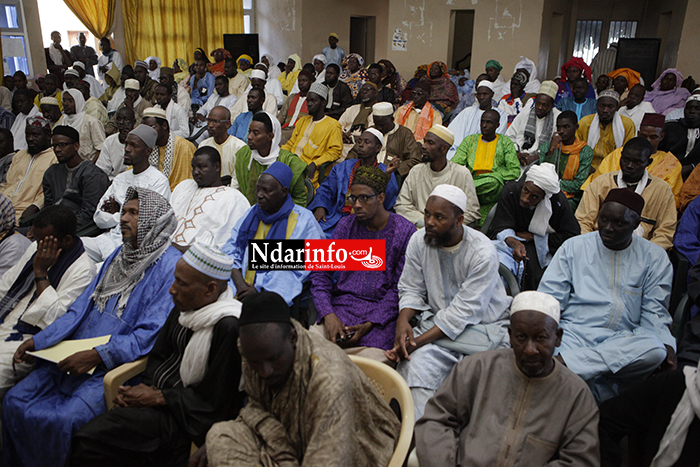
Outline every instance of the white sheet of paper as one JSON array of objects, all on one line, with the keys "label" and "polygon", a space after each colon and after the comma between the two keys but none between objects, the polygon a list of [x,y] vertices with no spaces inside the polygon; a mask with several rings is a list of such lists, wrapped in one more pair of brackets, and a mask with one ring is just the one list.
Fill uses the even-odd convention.
[{"label": "white sheet of paper", "polygon": [[[88,339],[66,340],[52,347],[37,351],[27,351],[27,354],[50,362],[57,363],[74,354],[81,351],[90,350],[98,346],[103,345],[109,342],[111,335],[97,337]],[[86,373],[92,375],[95,368],[93,368]]]}]

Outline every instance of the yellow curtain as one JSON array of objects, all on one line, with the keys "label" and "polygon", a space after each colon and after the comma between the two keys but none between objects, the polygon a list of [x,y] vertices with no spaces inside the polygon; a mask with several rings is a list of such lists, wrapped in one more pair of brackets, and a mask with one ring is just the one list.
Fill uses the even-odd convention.
[{"label": "yellow curtain", "polygon": [[123,10],[127,61],[132,64],[137,60],[143,60],[149,56],[159,57],[165,66],[170,66],[176,58],[182,58],[191,64],[193,51],[200,46],[209,54],[214,49],[223,47],[223,33],[244,33],[242,0],[122,0]]},{"label": "yellow curtain", "polygon": [[116,0],[63,0],[69,8],[95,37],[99,39],[108,35],[112,30],[114,23],[116,7]]}]

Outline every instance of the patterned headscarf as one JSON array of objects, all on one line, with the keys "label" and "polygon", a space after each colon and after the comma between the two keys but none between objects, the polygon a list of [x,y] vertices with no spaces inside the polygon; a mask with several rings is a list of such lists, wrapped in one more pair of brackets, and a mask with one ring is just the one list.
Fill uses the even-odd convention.
[{"label": "patterned headscarf", "polygon": [[[438,64],[440,68],[441,73],[442,73],[441,77],[445,77],[445,76],[449,77],[448,72],[447,74],[448,69],[447,65],[443,62],[439,61],[435,61],[430,64],[427,71],[428,71],[428,78],[432,80],[433,78],[429,76],[430,71],[431,70],[434,64]],[[438,79],[440,78],[435,78]]]},{"label": "patterned headscarf", "polygon": [[423,71],[427,74],[429,67],[426,63],[425,65],[421,65],[417,67],[416,71],[414,73],[414,77],[415,79],[419,79],[421,77],[421,73],[419,72]]},{"label": "patterned headscarf", "polygon": [[512,76],[511,81],[523,87],[527,84],[528,80],[527,75],[521,71],[518,71]]},{"label": "patterned headscarf", "polygon": [[224,60],[233,58],[229,51],[223,48],[219,48],[217,49],[216,49],[211,52],[211,55],[212,57],[215,52],[219,51],[222,53],[223,57]]},{"label": "patterned headscarf", "polygon": [[363,57],[359,54],[355,53],[350,53],[352,54],[347,55],[343,61],[342,60],[342,65],[343,69],[347,68],[349,59],[351,58],[355,58],[358,62],[361,68],[365,67],[364,66],[364,61]]},{"label": "patterned headscarf", "polygon": [[139,205],[137,244],[136,248],[129,242],[124,243],[119,253],[114,257],[102,279],[97,285],[93,294],[92,298],[100,311],[104,313],[106,305],[110,298],[119,295],[117,314],[119,318],[126,305],[130,295],[136,285],[141,281],[147,268],[154,264],[170,246],[170,238],[177,226],[177,221],[172,208],[166,199],[152,190],[133,186],[128,188],[122,208],[122,216],[124,212],[124,205],[132,199],[138,199]]},{"label": "patterned headscarf", "polygon": [[0,193],[0,241],[4,240],[8,236],[14,234],[15,230],[15,224],[16,220],[14,207],[10,199]]}]

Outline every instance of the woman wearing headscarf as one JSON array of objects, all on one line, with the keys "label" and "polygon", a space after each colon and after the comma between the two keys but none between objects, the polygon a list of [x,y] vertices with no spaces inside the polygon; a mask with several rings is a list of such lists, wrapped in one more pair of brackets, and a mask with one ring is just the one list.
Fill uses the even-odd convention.
[{"label": "woman wearing headscarf", "polygon": [[414,77],[407,82],[406,86],[400,95],[400,105],[408,101],[412,100],[412,92],[416,84],[419,80],[427,75],[428,68],[428,64],[418,66],[414,73]]},{"label": "woman wearing headscarf", "polygon": [[402,79],[392,62],[386,59],[381,59],[378,63],[384,67],[384,71],[382,74],[382,84],[386,87],[393,90],[397,98],[403,91],[407,85],[406,81]]},{"label": "woman wearing headscarf", "polygon": [[211,63],[207,56],[206,52],[201,48],[196,48],[193,54],[193,62],[189,68],[189,74],[192,75],[196,73],[195,67],[197,60],[204,60],[207,64]]},{"label": "woman wearing headscarf", "polygon": [[612,79],[612,87],[620,96],[621,101],[626,98],[629,90],[636,85],[640,83],[640,73],[630,68],[620,68],[608,73],[607,76]]},{"label": "woman wearing headscarf", "polygon": [[340,76],[340,80],[346,83],[350,88],[354,100],[356,98],[362,85],[368,80],[368,75],[367,71],[364,67],[364,59],[358,53],[351,53],[345,57],[342,64],[343,70]]},{"label": "woman wearing headscarf", "polygon": [[253,65],[253,60],[251,56],[246,54],[241,54],[236,60],[238,68],[238,72],[248,77],[249,77],[252,71]]},{"label": "woman wearing headscarf", "polygon": [[16,234],[16,220],[14,207],[10,199],[0,193],[0,279],[4,273],[18,262],[27,249],[31,242],[26,236],[22,235]]},{"label": "woman wearing headscarf", "polygon": [[184,59],[179,58],[174,61],[172,66],[173,70],[175,83],[179,84],[183,81],[188,82],[190,74],[189,71],[189,66]]},{"label": "woman wearing headscarf", "polygon": [[105,104],[107,105],[113,98],[118,89],[120,89],[121,81],[121,74],[118,67],[110,65],[109,69],[105,75],[105,83],[107,87],[102,95],[99,99]]},{"label": "woman wearing headscarf", "polygon": [[44,74],[36,74],[34,78],[34,90],[39,93],[43,93],[43,84],[45,76]]},{"label": "woman wearing headscarf", "polygon": [[591,69],[582,58],[577,57],[573,57],[570,61],[564,64],[561,69],[561,80],[558,84],[558,92],[555,101],[556,104],[561,98],[568,97],[573,97],[570,85],[574,81],[583,76],[589,84],[589,87],[586,96],[588,98],[596,98],[595,90],[591,85]]},{"label": "woman wearing headscarf", "polygon": [[148,74],[150,78],[158,82],[160,78],[160,69],[162,62],[158,57],[152,56],[148,56],[145,61],[148,66]]},{"label": "woman wearing headscarf", "polygon": [[428,71],[427,79],[431,86],[430,102],[445,114],[453,110],[459,101],[459,95],[456,87],[447,73],[448,67],[444,62],[436,61],[430,64]]},{"label": "woman wearing headscarf", "polygon": [[105,132],[102,124],[96,119],[85,112],[85,101],[82,93],[77,89],[68,89],[62,94],[63,104],[63,114],[56,124],[70,126],[79,132],[80,136],[79,142],[80,146],[78,152],[83,159],[95,162],[99,156],[105,137]]},{"label": "woman wearing headscarf", "polygon": [[276,62],[271,54],[264,54],[261,59],[261,62],[267,66],[268,74],[268,81],[276,79],[280,76],[281,70],[276,66]]},{"label": "woman wearing headscarf", "polygon": [[686,88],[682,87],[683,77],[679,70],[673,68],[669,68],[662,73],[659,77],[652,85],[652,91],[646,93],[644,100],[652,104],[657,113],[665,115],[675,109],[684,108],[687,99],[691,94]]},{"label": "woman wearing headscarf", "polygon": [[497,108],[502,111],[508,118],[507,126],[509,126],[515,118],[521,111],[530,107],[533,105],[537,93],[528,93],[525,91],[527,83],[527,75],[522,71],[517,71],[509,81],[509,91],[500,101]]},{"label": "woman wearing headscarf", "polygon": [[223,48],[217,48],[211,52],[211,56],[214,58],[214,63],[209,66],[209,70],[215,77],[218,76],[224,75],[225,59],[230,59],[232,57],[229,51]]},{"label": "woman wearing headscarf", "polygon": [[288,59],[285,71],[278,77],[285,95],[289,95],[294,87],[300,71],[301,71],[301,58],[296,54],[291,54]]},{"label": "woman wearing headscarf", "polygon": [[325,69],[327,62],[326,56],[322,54],[318,54],[313,57],[313,63],[316,75],[314,80],[322,84],[325,80],[325,76],[326,72]]}]

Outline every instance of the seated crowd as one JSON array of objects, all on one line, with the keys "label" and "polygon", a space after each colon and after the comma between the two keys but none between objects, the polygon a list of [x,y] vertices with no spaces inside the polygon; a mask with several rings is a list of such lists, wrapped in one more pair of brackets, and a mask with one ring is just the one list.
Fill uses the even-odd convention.
[{"label": "seated crowd", "polygon": [[[543,465],[620,466],[627,436],[630,465],[698,465],[700,458],[700,170],[700,89],[674,69],[665,70],[647,90],[637,71],[622,67],[595,78],[582,58],[571,58],[556,79],[539,82],[534,62],[522,56],[509,79],[498,60],[489,60],[476,80],[438,61],[421,66],[407,83],[388,59],[367,65],[359,54],[346,54],[332,33],[327,47],[306,65],[296,53],[279,63],[266,54],[257,65],[248,54],[234,59],[225,49],[195,51],[192,67],[180,58],[167,68],[154,56],[127,66],[104,37],[97,78],[80,58],[69,67],[51,66],[37,93],[17,74],[4,84],[17,86],[0,118],[0,393],[3,466],[180,466],[281,466],[388,465],[399,440],[403,420],[348,356],[369,358],[402,378],[412,399],[415,443],[407,465],[440,466]],[[383,241],[383,267],[370,270],[257,269],[250,264],[251,240]],[[103,383],[111,370],[145,358],[141,374],[119,385],[115,399],[106,401]],[[69,340],[78,348],[52,363],[41,353]],[[681,318],[671,306],[687,291],[687,307]],[[103,339],[85,348],[81,339]]]}]

